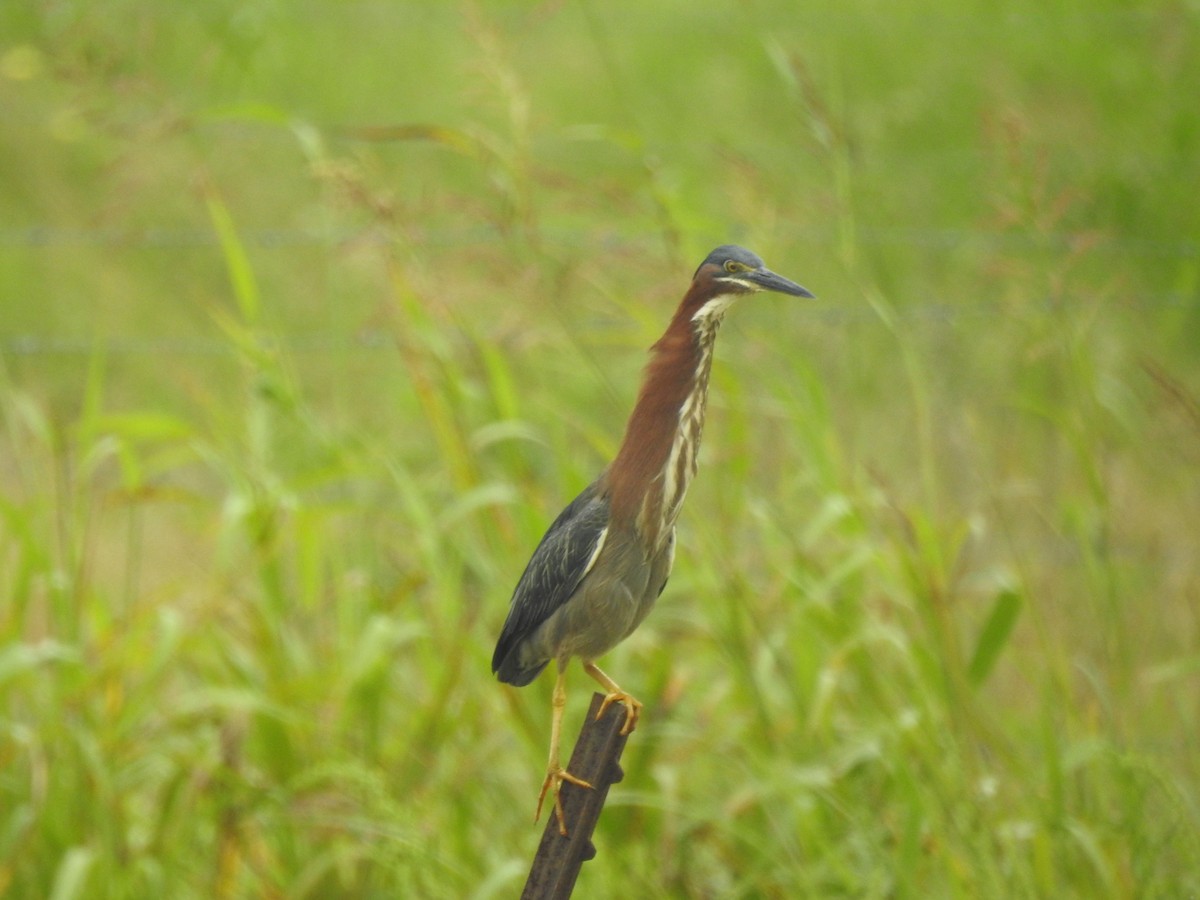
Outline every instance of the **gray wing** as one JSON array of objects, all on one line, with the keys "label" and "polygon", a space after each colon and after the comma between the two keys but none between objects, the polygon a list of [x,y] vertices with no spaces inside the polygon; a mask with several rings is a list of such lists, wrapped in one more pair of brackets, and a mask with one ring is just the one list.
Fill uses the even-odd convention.
[{"label": "gray wing", "polygon": [[592,564],[605,536],[609,518],[609,503],[593,483],[565,508],[551,525],[533,554],[513,593],[509,612],[493,656],[492,671],[504,682],[520,686],[531,682],[550,660],[523,659],[521,644],[573,595]]}]

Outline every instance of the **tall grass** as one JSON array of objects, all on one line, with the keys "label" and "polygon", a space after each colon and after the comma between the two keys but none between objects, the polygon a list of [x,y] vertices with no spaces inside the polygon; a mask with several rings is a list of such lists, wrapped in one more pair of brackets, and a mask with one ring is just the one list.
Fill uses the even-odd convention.
[{"label": "tall grass", "polygon": [[[512,585],[552,515],[612,457],[643,361],[696,261],[716,242],[743,241],[821,296],[815,304],[760,297],[733,310],[720,341],[701,472],[682,518],[677,569],[651,620],[604,663],[646,706],[579,883],[586,897],[998,896],[1169,897],[1200,893],[1197,640],[1200,573],[1196,158],[1197,21],[1180,5],[960,12],[755,4],[716,16],[689,5],[435,6],[211,4],[180,18],[129,0],[110,9],[15,7],[0,11],[1,194],[0,455],[0,893],[16,897],[509,896],[518,890],[540,832],[529,823],[548,740],[549,684],[501,688],[486,666]],[[567,730],[575,733],[591,686],[573,669]]]}]

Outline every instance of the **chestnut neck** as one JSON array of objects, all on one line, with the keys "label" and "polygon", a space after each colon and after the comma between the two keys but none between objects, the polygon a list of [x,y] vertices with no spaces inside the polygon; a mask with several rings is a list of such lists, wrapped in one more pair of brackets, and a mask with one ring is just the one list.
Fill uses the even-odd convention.
[{"label": "chestnut neck", "polygon": [[657,552],[669,539],[691,479],[695,474],[705,415],[713,347],[723,316],[735,297],[717,292],[713,280],[699,273],[661,338],[653,345],[638,398],[617,455],[607,471],[612,524],[634,528],[642,540]]}]

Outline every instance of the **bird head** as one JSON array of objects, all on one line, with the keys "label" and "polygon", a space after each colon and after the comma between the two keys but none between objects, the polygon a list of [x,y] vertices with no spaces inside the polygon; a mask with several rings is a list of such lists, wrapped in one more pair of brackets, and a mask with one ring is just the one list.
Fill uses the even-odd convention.
[{"label": "bird head", "polygon": [[813,294],[802,286],[766,268],[761,258],[747,249],[734,245],[723,245],[712,251],[696,271],[694,280],[707,276],[711,281],[713,294],[742,294],[767,291],[802,297],[813,298]]}]

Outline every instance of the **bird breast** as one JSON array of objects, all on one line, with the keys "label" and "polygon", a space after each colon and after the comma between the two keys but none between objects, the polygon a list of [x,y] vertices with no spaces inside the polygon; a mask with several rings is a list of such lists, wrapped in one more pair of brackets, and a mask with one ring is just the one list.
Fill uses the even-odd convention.
[{"label": "bird breast", "polygon": [[640,543],[631,533],[610,533],[595,563],[573,596],[554,614],[537,638],[545,644],[545,653],[556,658],[580,657],[590,660],[602,655],[630,635],[651,611],[669,576],[674,560],[674,541],[671,535],[661,551],[647,558]]}]

